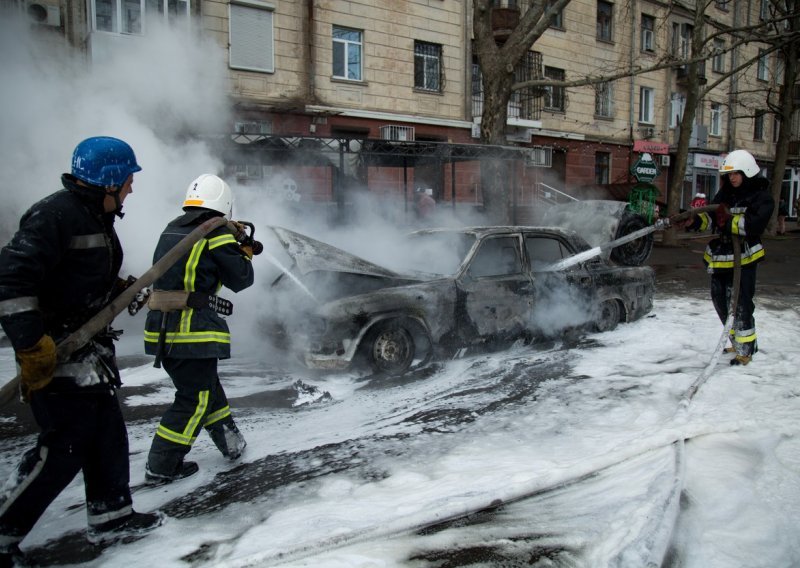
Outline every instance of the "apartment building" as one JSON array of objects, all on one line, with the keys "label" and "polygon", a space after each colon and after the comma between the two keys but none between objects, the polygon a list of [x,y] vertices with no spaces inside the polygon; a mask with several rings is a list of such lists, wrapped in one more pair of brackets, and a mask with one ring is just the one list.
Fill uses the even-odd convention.
[{"label": "apartment building", "polygon": [[[235,118],[230,128],[239,141],[269,146],[263,141],[274,139],[284,146],[311,146],[331,152],[333,169],[317,164],[296,172],[292,181],[300,198],[337,199],[336,190],[319,193],[320,177],[335,185],[342,177],[353,178],[371,191],[404,192],[418,184],[433,186],[439,201],[480,203],[479,160],[463,148],[479,143],[483,96],[479,66],[472,47],[472,2],[468,0],[22,0],[20,6],[51,43],[60,41],[86,53],[91,63],[135,41],[146,41],[148,26],[155,20],[213,38],[227,54],[229,98]],[[778,52],[753,42],[734,47],[734,37],[723,32],[705,45],[700,83],[713,86],[697,107],[685,172],[673,169],[679,125],[687,100],[688,65],[677,65],[635,75],[618,77],[655,64],[690,59],[695,16],[694,0],[572,0],[555,18],[515,71],[517,80],[545,78],[560,82],[592,77],[595,84],[571,87],[555,86],[529,88],[513,95],[508,107],[507,145],[523,156],[514,197],[527,204],[546,187],[548,194],[625,199],[634,182],[630,168],[643,153],[651,154],[660,171],[654,181],[662,201],[673,176],[684,177],[681,205],[687,205],[697,191],[712,195],[717,191],[719,158],[732,148],[748,148],[768,170],[774,157],[779,122],[768,111],[768,99],[774,102],[782,88],[783,62]],[[770,17],[770,0],[718,0],[704,10],[704,35],[752,24]],[[528,5],[528,0],[494,0],[493,22],[497,42],[503,42]],[[795,113],[789,165],[784,175],[789,203],[800,194],[800,121]],[[257,182],[272,171],[269,159],[231,165],[243,181]],[[354,154],[376,146],[371,141],[394,143],[384,154],[400,149],[394,157],[359,161]],[[458,145],[462,161],[431,159],[431,153],[441,155],[440,145]],[[752,58],[755,63],[729,76],[732,70]]]}]

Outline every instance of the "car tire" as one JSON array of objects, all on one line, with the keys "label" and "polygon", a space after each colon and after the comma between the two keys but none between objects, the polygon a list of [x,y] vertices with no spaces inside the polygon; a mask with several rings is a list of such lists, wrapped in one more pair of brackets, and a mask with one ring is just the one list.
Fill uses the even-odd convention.
[{"label": "car tire", "polygon": [[[654,237],[652,233],[640,238],[612,249],[610,256],[613,261],[624,266],[642,266],[648,259],[653,247]],[[625,211],[620,219],[615,236],[615,240],[621,238],[641,229],[649,226],[645,217],[639,214],[629,211]]]},{"label": "car tire", "polygon": [[611,331],[615,329],[620,321],[621,311],[619,302],[615,300],[605,300],[599,307],[594,322],[594,330],[597,332],[602,332]]},{"label": "car tire", "polygon": [[401,375],[409,369],[414,359],[416,350],[414,336],[408,326],[404,325],[402,320],[390,320],[375,324],[367,333],[361,345],[362,351],[368,363],[376,373],[395,375]]}]

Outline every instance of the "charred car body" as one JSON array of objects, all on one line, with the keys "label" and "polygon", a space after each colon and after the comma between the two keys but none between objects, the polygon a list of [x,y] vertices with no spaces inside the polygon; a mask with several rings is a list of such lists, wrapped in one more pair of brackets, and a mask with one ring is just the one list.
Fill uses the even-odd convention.
[{"label": "charred car body", "polygon": [[357,361],[365,361],[376,372],[399,374],[435,359],[448,358],[471,346],[498,347],[520,338],[554,337],[568,329],[583,328],[601,332],[640,318],[652,308],[654,273],[647,266],[621,266],[599,256],[564,270],[553,270],[558,261],[589,249],[588,243],[572,231],[549,227],[504,226],[422,230],[410,234],[402,249],[408,252],[403,271],[382,267],[299,233],[276,227],[270,227],[294,264],[272,283],[275,292],[283,288],[291,297],[280,302],[302,317],[283,318],[279,312],[265,326],[274,344],[299,355],[310,369],[347,369]]}]

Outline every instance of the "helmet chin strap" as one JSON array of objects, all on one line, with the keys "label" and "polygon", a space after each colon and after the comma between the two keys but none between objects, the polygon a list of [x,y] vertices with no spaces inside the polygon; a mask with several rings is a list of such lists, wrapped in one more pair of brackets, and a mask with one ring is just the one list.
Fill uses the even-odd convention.
[{"label": "helmet chin strap", "polygon": [[106,195],[110,195],[114,198],[115,204],[115,209],[112,211],[117,217],[122,218],[125,216],[122,210],[123,205],[119,198],[119,195],[121,191],[121,188],[116,186],[111,186],[116,188],[116,190],[112,190],[106,189]]}]

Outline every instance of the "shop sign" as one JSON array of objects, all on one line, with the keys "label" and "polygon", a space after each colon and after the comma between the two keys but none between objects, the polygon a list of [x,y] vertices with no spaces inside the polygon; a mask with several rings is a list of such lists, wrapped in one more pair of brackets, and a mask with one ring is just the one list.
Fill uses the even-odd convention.
[{"label": "shop sign", "polygon": [[721,162],[721,157],[717,155],[713,155],[694,153],[694,167],[718,170],[720,166]]},{"label": "shop sign", "polygon": [[656,154],[666,155],[669,154],[669,144],[646,140],[634,140],[633,152]]},{"label": "shop sign", "polygon": [[647,183],[652,182],[654,178],[658,176],[660,172],[657,165],[649,153],[643,153],[635,163],[631,167],[630,172],[635,177],[638,182],[643,182]]}]

